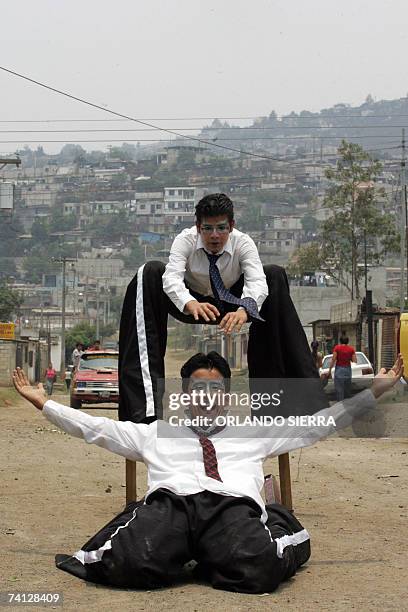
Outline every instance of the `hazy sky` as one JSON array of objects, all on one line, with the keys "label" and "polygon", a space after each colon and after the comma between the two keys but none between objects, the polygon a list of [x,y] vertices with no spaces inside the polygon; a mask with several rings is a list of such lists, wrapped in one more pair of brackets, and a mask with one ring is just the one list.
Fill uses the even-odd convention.
[{"label": "hazy sky", "polygon": [[[225,117],[266,115],[273,109],[282,114],[303,109],[318,110],[338,102],[360,104],[369,92],[377,99],[402,97],[407,94],[408,0],[253,0],[249,2],[242,0],[92,0],[1,0],[0,64],[76,95],[138,118]],[[0,143],[0,152],[12,151],[30,140],[108,138],[103,134],[76,133],[6,134],[3,130],[42,129],[44,124],[4,123],[13,120],[110,118],[102,113],[39,88],[0,71],[0,140],[19,140],[19,144]],[[47,129],[112,128],[118,124],[53,124],[46,124]],[[190,122],[166,121],[159,124],[175,127],[199,126],[206,122],[194,120]],[[111,134],[111,138],[156,138],[155,133]],[[47,151],[59,150],[62,145],[43,144]],[[102,148],[101,144],[82,145],[86,148]]]}]

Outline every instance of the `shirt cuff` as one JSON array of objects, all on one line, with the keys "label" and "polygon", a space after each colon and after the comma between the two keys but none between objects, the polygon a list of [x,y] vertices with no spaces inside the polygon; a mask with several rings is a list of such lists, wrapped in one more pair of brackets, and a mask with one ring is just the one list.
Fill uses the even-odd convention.
[{"label": "shirt cuff", "polygon": [[[61,405],[53,400],[47,400],[44,405],[42,411],[43,415],[49,420],[51,420],[52,415],[54,415],[60,413],[59,409]],[[66,406],[63,407],[66,408]]]},{"label": "shirt cuff", "polygon": [[179,296],[174,302],[178,309],[184,314],[186,314],[184,311],[187,303],[195,299],[187,290],[186,292]]}]

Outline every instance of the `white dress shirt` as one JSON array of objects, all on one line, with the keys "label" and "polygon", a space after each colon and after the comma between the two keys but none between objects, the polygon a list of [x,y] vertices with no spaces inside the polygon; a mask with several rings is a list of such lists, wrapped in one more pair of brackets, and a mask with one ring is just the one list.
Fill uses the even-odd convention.
[{"label": "white dress shirt", "polygon": [[[175,239],[171,247],[169,259],[163,278],[163,290],[182,313],[187,302],[195,299],[190,293],[185,283],[194,291],[204,296],[213,296],[209,275],[209,263],[201,236],[198,232],[195,225],[182,231]],[[224,285],[228,290],[244,273],[244,285],[241,298],[251,297],[256,300],[259,311],[268,293],[268,289],[265,275],[258,251],[254,242],[248,235],[239,231],[234,228],[230,234],[227,242],[217,263]]]},{"label": "white dress shirt", "polygon": [[66,407],[52,400],[46,402],[43,411],[44,416],[55,425],[67,433],[85,440],[131,460],[145,462],[148,472],[148,495],[158,488],[165,488],[179,495],[195,494],[206,490],[223,495],[252,498],[261,507],[263,523],[268,519],[261,493],[264,484],[263,461],[270,456],[276,456],[311,444],[335,431],[351,424],[353,417],[375,406],[375,399],[370,390],[365,390],[352,398],[336,404],[317,413],[316,416],[334,417],[337,426],[295,427],[251,427],[240,435],[248,437],[231,437],[231,429],[227,427],[211,437],[216,453],[221,482],[205,475],[202,447],[196,434],[186,427],[174,427],[163,421],[157,421],[150,424],[139,424],[128,421],[116,421],[109,418],[92,416],[81,411]]}]

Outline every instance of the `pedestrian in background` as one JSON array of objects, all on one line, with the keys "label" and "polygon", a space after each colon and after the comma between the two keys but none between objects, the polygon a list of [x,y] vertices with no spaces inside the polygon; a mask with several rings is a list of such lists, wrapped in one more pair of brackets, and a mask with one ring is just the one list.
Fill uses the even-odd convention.
[{"label": "pedestrian in background", "polygon": [[313,340],[311,343],[311,348],[313,360],[318,371],[322,366],[323,358],[322,352],[318,351],[319,346],[319,342],[317,340]]},{"label": "pedestrian in background", "polygon": [[52,395],[53,387],[53,385],[56,379],[56,371],[53,367],[52,363],[50,362],[47,369],[45,373],[45,382],[47,395],[50,396]]},{"label": "pedestrian in background", "polygon": [[335,367],[334,376],[334,383],[337,401],[340,401],[351,396],[351,391],[352,371],[351,364],[352,362],[356,363],[357,361],[355,349],[352,345],[348,345],[349,339],[347,336],[342,336],[339,343],[334,348],[331,362],[329,367],[328,378],[330,377],[333,366]]},{"label": "pedestrian in background", "polygon": [[66,369],[65,374],[65,382],[67,390],[68,391],[69,391],[71,383],[73,365],[69,365]]},{"label": "pedestrian in background", "polygon": [[72,357],[71,358],[74,369],[78,368],[79,363],[81,356],[83,352],[83,346],[81,343],[77,343],[72,353]]}]

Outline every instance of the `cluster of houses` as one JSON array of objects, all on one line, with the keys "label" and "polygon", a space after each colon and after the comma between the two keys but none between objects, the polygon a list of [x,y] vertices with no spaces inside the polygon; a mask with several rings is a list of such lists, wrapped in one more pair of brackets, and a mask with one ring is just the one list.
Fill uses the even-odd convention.
[{"label": "cluster of houses", "polygon": [[[14,201],[14,214],[21,222],[28,237],[35,219],[48,219],[57,205],[63,216],[75,220],[74,228],[59,231],[65,241],[76,246],[76,258],[66,266],[64,293],[62,268],[51,274],[44,274],[41,283],[34,285],[17,279],[14,284],[25,298],[19,313],[17,329],[19,339],[26,342],[38,340],[43,330],[47,330],[57,368],[59,359],[58,351],[63,297],[65,293],[66,328],[84,320],[101,326],[117,319],[117,304],[136,270],[126,268],[124,255],[129,254],[129,244],[106,237],[103,241],[95,240],[90,231],[94,220],[124,214],[132,232],[132,241],[138,241],[144,248],[145,260],[153,256],[166,258],[172,239],[180,230],[193,224],[195,204],[207,193],[224,190],[234,200],[238,228],[245,230],[239,220],[246,219],[253,203],[258,202],[258,224],[250,232],[256,243],[263,262],[285,265],[297,246],[314,239],[304,222],[305,214],[319,222],[328,215],[323,202],[327,182],[323,167],[336,163],[335,151],[325,151],[325,163],[298,160],[293,164],[284,165],[252,157],[217,158],[205,148],[177,145],[154,152],[147,158],[128,161],[106,157],[103,161],[87,164],[77,161],[61,163],[49,156],[45,156],[29,166],[23,162],[18,168],[7,167],[2,173],[3,185],[11,185]],[[293,297],[309,339],[318,338],[328,351],[337,333],[330,313],[333,306],[345,302],[348,296],[323,273],[311,271],[311,276],[293,288]],[[201,348],[216,346],[230,355],[234,366],[240,368],[245,364],[247,339],[245,332],[221,347],[223,340],[206,331],[196,335]],[[386,308],[386,297],[398,295],[400,270],[392,265],[377,271],[376,286],[384,290],[385,297],[379,300],[379,308]],[[395,175],[388,170],[381,177],[385,201],[389,202],[393,197]],[[356,339],[362,345],[365,335],[361,332]],[[156,243],[163,245],[160,253],[153,247]]]}]

